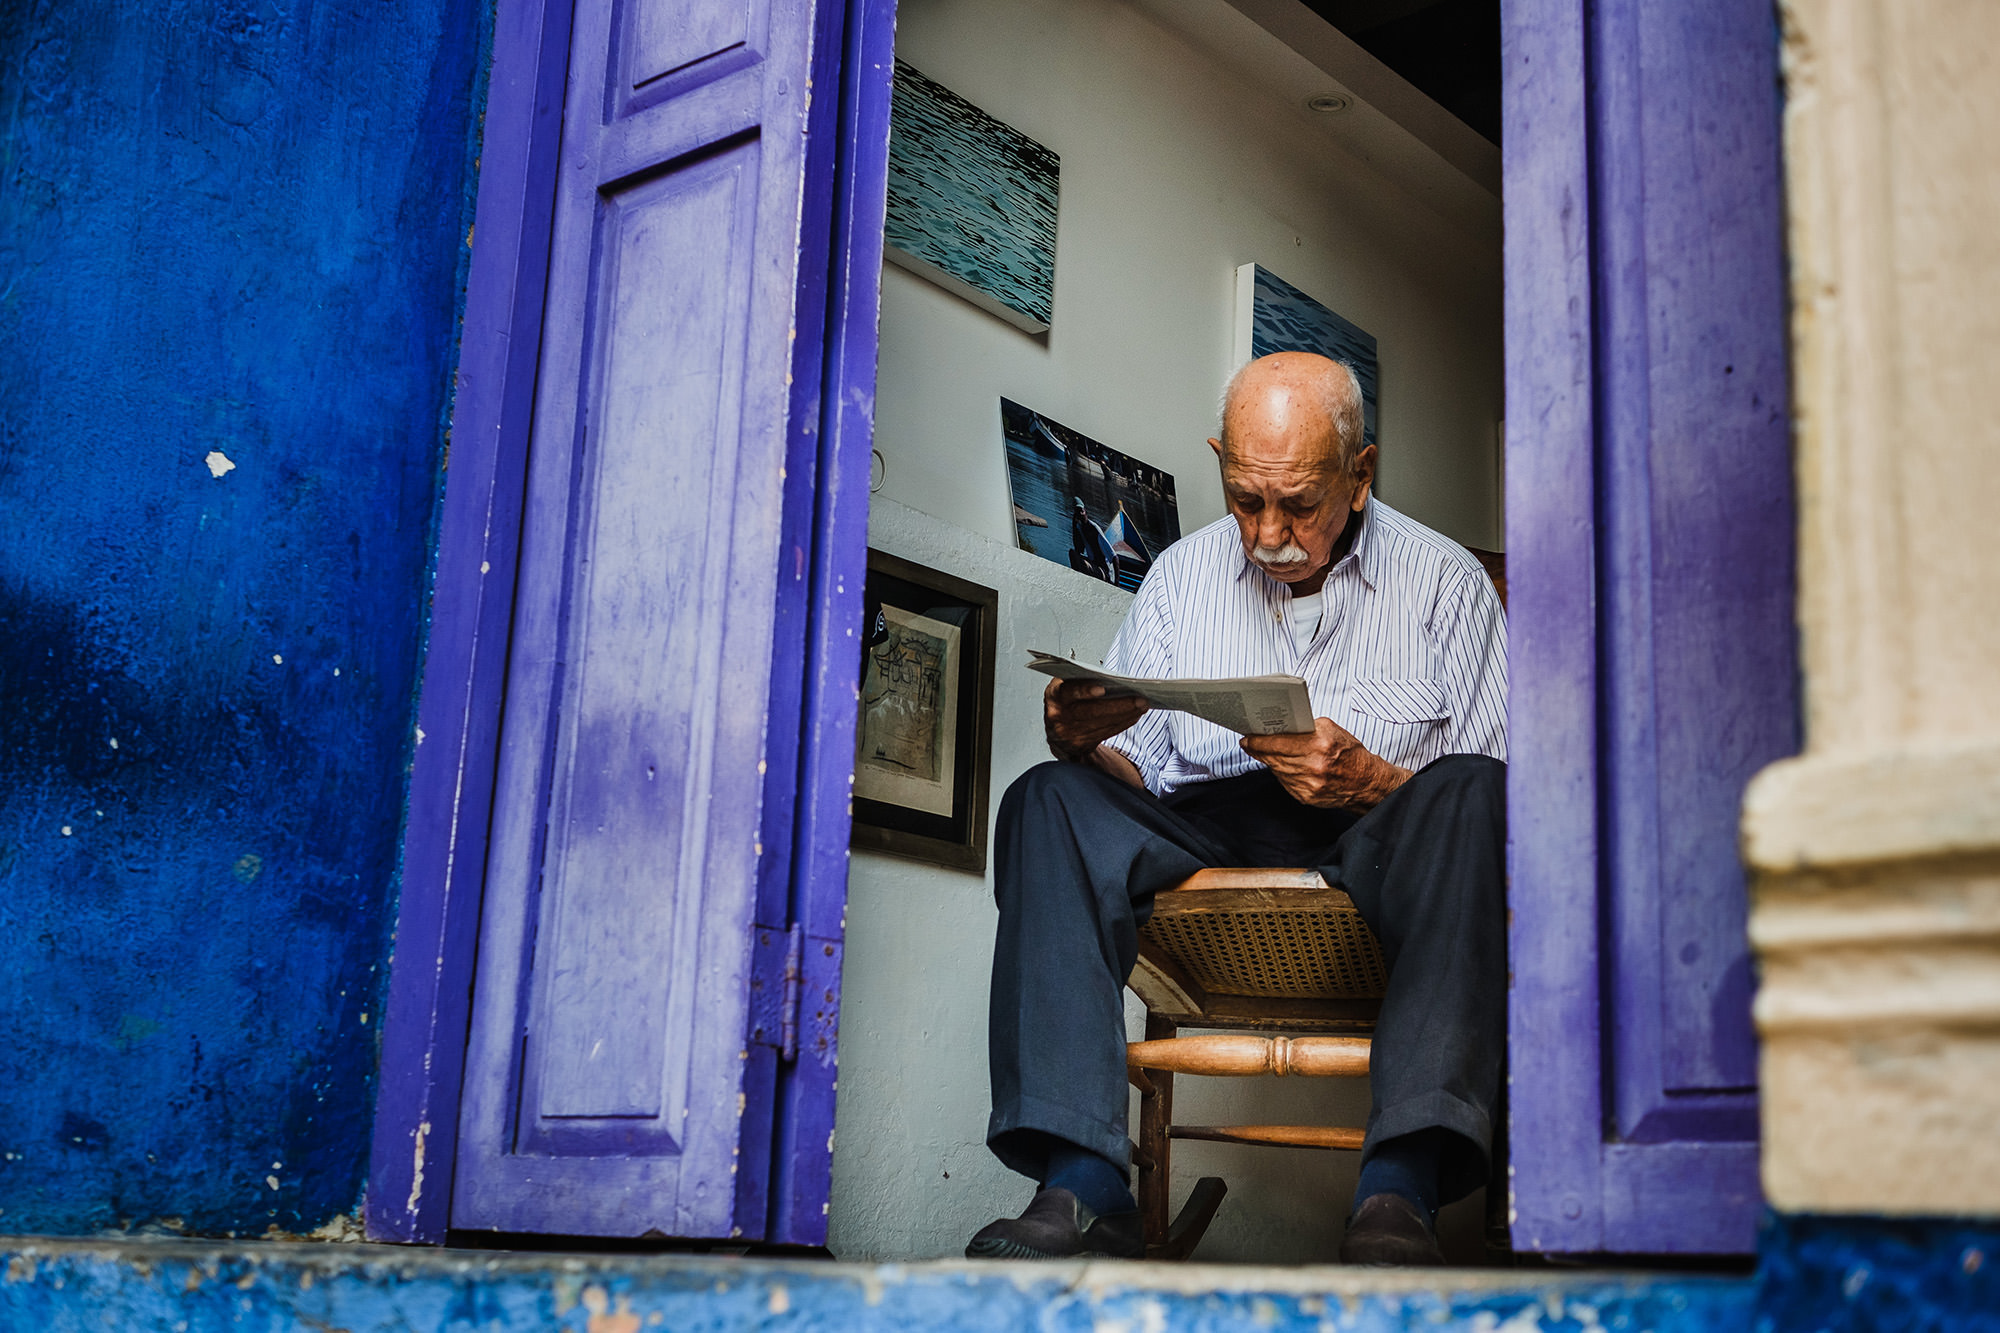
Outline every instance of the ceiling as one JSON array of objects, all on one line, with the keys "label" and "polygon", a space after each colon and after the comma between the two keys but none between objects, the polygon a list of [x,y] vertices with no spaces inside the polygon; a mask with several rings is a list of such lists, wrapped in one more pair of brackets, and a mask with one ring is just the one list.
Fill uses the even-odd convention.
[{"label": "ceiling", "polygon": [[1500,0],[1304,0],[1307,5],[1352,40],[1495,146],[1501,138]]}]

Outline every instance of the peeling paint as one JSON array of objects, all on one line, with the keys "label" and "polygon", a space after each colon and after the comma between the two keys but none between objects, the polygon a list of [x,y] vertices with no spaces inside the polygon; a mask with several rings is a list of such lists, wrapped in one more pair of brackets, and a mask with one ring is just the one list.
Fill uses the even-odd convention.
[{"label": "peeling paint", "polygon": [[419,1123],[415,1136],[411,1187],[406,1204],[406,1210],[413,1215],[417,1213],[421,1198],[425,1174],[425,1152],[427,1138],[432,1126],[427,1119]]},{"label": "peeling paint", "polygon": [[237,465],[232,461],[220,450],[214,450],[207,454],[204,461],[213,478],[220,479],[227,473],[235,469]]}]

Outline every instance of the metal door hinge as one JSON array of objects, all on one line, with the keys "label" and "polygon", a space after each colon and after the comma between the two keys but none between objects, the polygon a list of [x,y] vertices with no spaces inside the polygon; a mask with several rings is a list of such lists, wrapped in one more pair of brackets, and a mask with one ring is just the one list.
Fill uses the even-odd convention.
[{"label": "metal door hinge", "polygon": [[803,923],[794,923],[789,930],[784,964],[782,997],[780,1058],[788,1063],[796,1060],[798,1052],[799,1009],[803,986]]},{"label": "metal door hinge", "polygon": [[803,927],[798,923],[784,929],[756,926],[751,970],[749,1040],[754,1044],[775,1048],[783,1062],[793,1062],[797,1059],[799,1039],[799,1010],[804,988]]}]

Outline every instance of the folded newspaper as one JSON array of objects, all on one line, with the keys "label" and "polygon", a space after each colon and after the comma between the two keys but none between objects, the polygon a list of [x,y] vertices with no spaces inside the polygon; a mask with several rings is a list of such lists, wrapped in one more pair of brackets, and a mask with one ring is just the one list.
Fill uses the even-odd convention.
[{"label": "folded newspaper", "polygon": [[1292,734],[1314,731],[1315,722],[1304,681],[1297,676],[1271,675],[1232,679],[1157,679],[1126,676],[1032,649],[1029,669],[1061,679],[1093,682],[1104,685],[1107,697],[1143,696],[1152,707],[1188,712],[1239,734]]}]

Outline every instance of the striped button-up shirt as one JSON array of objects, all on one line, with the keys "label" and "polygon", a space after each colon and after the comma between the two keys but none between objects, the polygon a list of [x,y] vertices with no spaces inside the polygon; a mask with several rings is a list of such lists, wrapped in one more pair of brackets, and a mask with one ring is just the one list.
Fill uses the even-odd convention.
[{"label": "striped button-up shirt", "polygon": [[[1236,523],[1228,516],[1165,549],[1149,571],[1105,660],[1110,670],[1146,677],[1223,678],[1283,673],[1304,678],[1316,716],[1331,718],[1382,759],[1413,770],[1448,753],[1479,753],[1505,760],[1505,622],[1498,596],[1480,564],[1463,548],[1371,497],[1350,550],[1327,575],[1319,631],[1301,653],[1287,623],[1290,589],[1262,572],[1243,552]],[[1186,713],[1156,709],[1107,743],[1132,760],[1155,793],[1250,772],[1261,765],[1240,749],[1236,734]]]}]

